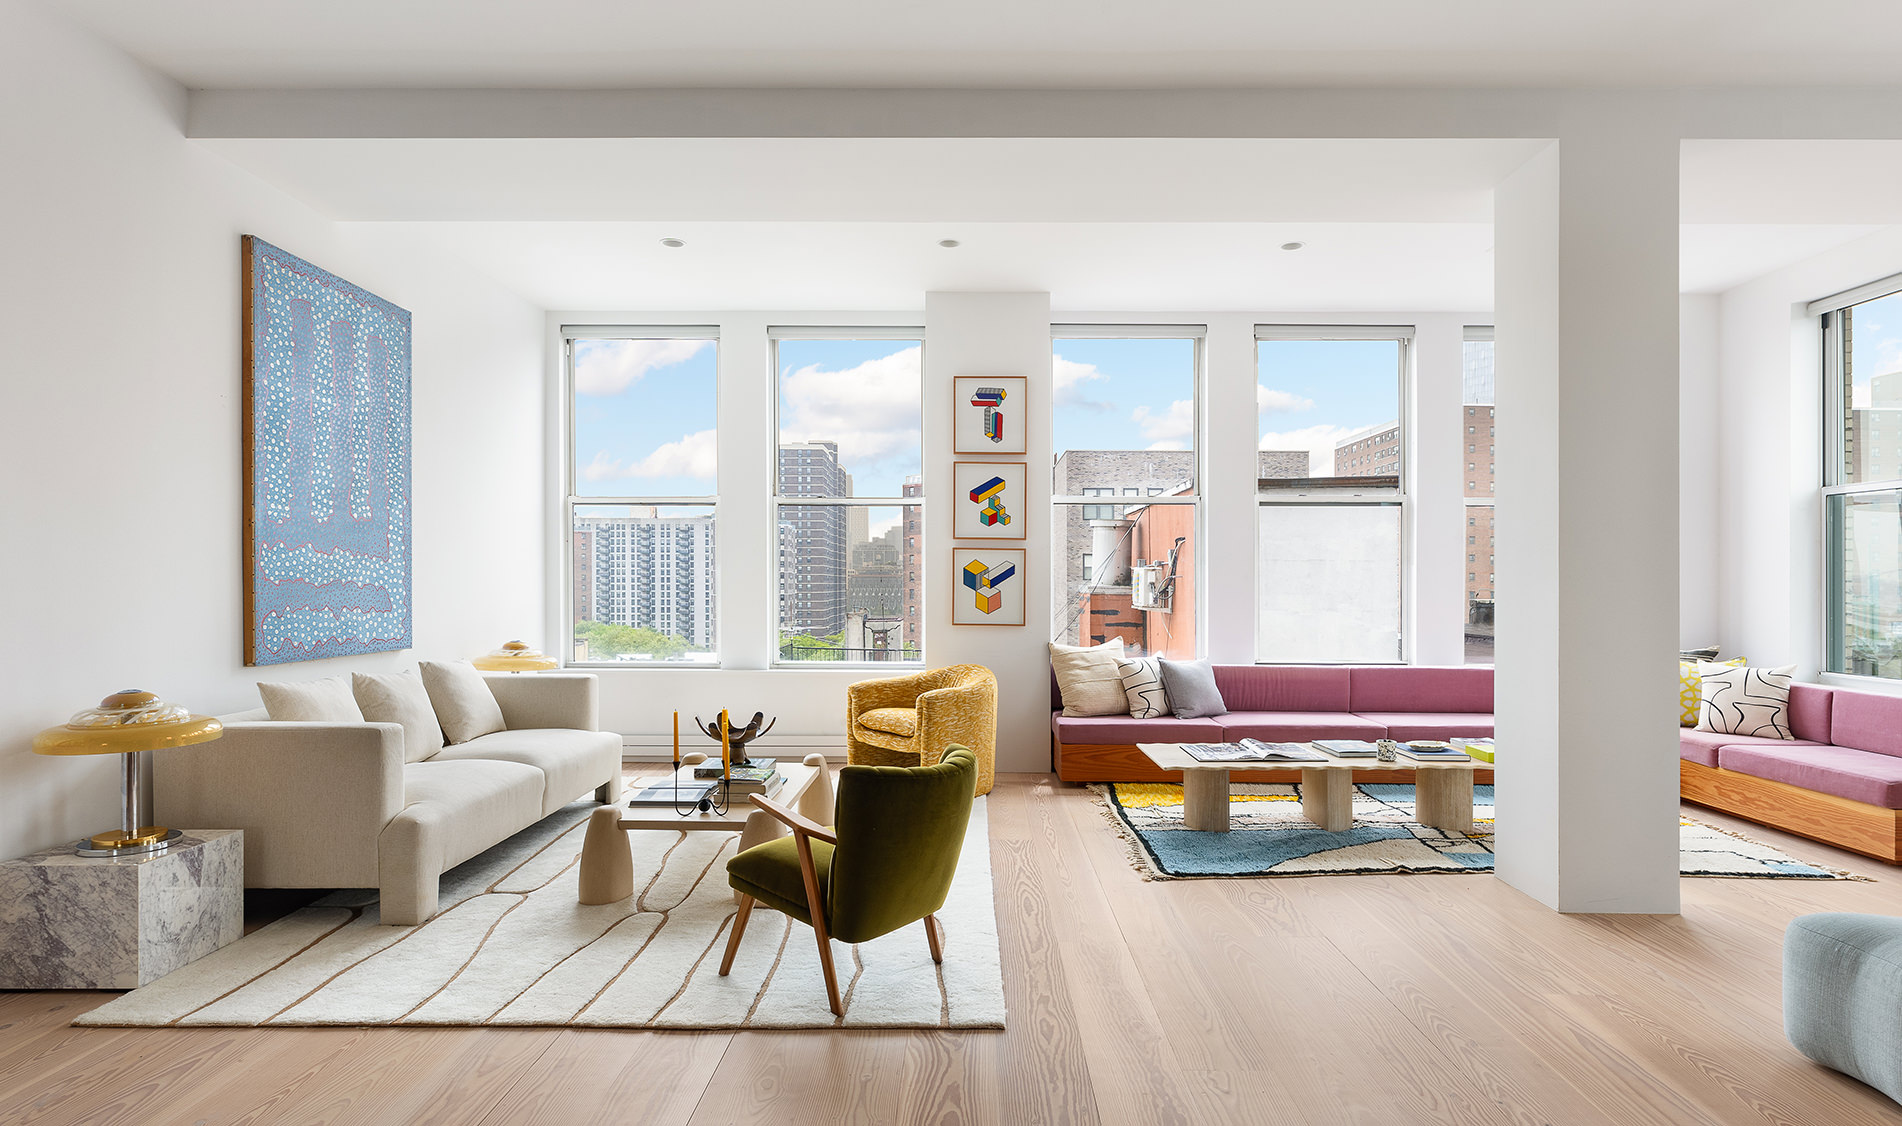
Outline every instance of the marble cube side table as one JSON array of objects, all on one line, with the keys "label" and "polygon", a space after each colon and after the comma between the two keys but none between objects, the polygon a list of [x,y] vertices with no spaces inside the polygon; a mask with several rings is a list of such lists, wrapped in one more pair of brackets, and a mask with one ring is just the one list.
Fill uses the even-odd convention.
[{"label": "marble cube side table", "polygon": [[142,986],[239,938],[243,930],[243,835],[241,830],[188,830],[164,852],[119,858],[88,858],[75,855],[70,842],[0,864],[0,989],[130,989]]}]

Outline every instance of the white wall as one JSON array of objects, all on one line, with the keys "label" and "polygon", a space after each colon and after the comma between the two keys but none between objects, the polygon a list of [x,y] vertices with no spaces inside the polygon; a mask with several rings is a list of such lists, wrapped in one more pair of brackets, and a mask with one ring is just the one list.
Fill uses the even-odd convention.
[{"label": "white wall", "polygon": [[1680,302],[1679,427],[1679,638],[1681,647],[1694,648],[1718,642],[1720,632],[1720,492],[1725,474],[1720,471],[1719,364],[1719,301],[1715,295],[1681,295]]},{"label": "white wall", "polygon": [[[1817,320],[1802,311],[1807,303],[1902,270],[1902,228],[1891,227],[1723,293],[1719,305],[1720,371],[1716,410],[1719,423],[1718,464],[1719,542],[1714,563],[1721,577],[1719,635],[1726,652],[1746,656],[1755,664],[1796,664],[1798,679],[1815,679],[1824,662],[1822,526],[1822,404],[1821,339]],[[1894,691],[1894,686],[1858,678],[1860,687]]]},{"label": "white wall", "polygon": [[[0,703],[0,855],[11,856],[118,824],[118,763],[110,758],[46,759],[30,754],[31,735],[119,688],[139,685],[208,713],[256,706],[255,681],[412,666],[416,657],[460,657],[483,650],[536,622],[542,608],[540,315],[456,266],[366,228],[343,229],[181,137],[185,92],[20,0],[0,0],[0,225],[0,444],[14,469],[0,480],[0,589],[5,591]],[[409,308],[414,315],[414,522],[416,651],[252,670],[242,667],[239,234],[253,232]]]}]

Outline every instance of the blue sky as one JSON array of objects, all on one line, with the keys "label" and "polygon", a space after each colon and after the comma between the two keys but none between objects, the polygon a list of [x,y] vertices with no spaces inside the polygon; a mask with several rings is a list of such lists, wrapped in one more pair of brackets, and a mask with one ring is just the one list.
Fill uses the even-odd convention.
[{"label": "blue sky", "polygon": [[[715,493],[715,389],[718,348],[713,340],[577,340],[575,346],[575,477],[580,496],[707,496]],[[920,350],[915,340],[784,340],[779,343],[778,391],[782,440],[836,440],[857,496],[897,496],[905,476],[920,472]],[[1068,339],[1056,340],[1053,351],[1055,449],[1185,449],[1191,439],[1194,342],[1186,339]],[[1391,341],[1274,341],[1259,345],[1257,400],[1263,449],[1310,449],[1317,469],[1331,468],[1333,443],[1350,432],[1394,421],[1398,412],[1397,346]]]},{"label": "blue sky", "polygon": [[[1870,381],[1877,376],[1902,370],[1902,293],[1854,306],[1852,321],[1852,339],[1853,407],[1872,406]],[[1898,405],[1891,401],[1881,405]]]}]

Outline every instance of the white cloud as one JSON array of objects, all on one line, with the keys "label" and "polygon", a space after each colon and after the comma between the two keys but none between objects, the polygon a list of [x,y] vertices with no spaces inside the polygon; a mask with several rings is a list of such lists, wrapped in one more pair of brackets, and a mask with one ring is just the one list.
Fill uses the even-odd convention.
[{"label": "white cloud", "polygon": [[788,442],[823,440],[838,442],[840,461],[850,467],[868,465],[920,446],[921,349],[912,347],[835,372],[814,364],[788,373],[780,384],[787,408],[781,419],[781,441]]},{"label": "white cloud", "polygon": [[1112,404],[1089,398],[1085,392],[1084,384],[1104,378],[1106,374],[1092,364],[1070,361],[1059,355],[1053,356],[1053,402],[1055,406],[1094,410],[1111,410]]},{"label": "white cloud", "polygon": [[1270,388],[1265,385],[1257,384],[1258,413],[1294,413],[1312,409],[1315,404],[1313,400],[1290,392]]},{"label": "white cloud", "polygon": [[1335,443],[1358,430],[1325,424],[1319,424],[1295,430],[1263,434],[1258,448],[1262,450],[1305,450],[1309,452],[1310,461],[1309,476],[1332,476]]},{"label": "white cloud", "polygon": [[1145,405],[1135,407],[1131,417],[1138,425],[1144,438],[1152,442],[1148,449],[1187,449],[1187,439],[1193,434],[1193,405],[1191,400],[1174,400],[1166,411],[1159,414],[1153,412]]},{"label": "white cloud", "polygon": [[581,476],[587,481],[600,481],[613,479],[679,477],[711,481],[716,477],[717,431],[710,429],[686,435],[677,441],[665,443],[631,466],[626,466],[620,459],[610,458],[606,451],[598,451],[590,463],[581,469]]},{"label": "white cloud", "polygon": [[713,341],[705,339],[614,341],[611,346],[577,346],[575,364],[575,389],[580,395],[609,396],[620,394],[651,370],[681,363],[712,345]]}]

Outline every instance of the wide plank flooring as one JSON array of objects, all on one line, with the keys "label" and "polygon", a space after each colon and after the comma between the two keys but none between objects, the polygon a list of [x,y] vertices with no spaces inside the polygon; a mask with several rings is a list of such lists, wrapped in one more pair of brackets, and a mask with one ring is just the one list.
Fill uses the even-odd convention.
[{"label": "wide plank flooring", "polygon": [[71,1029],[70,1020],[110,994],[0,993],[0,1123],[177,1124],[361,1123],[552,1124],[1119,1123],[1827,1124],[1902,1123],[1902,1109],[1867,1087],[1809,1063],[1787,1044],[1781,1031],[1780,944],[1786,922],[1805,911],[1848,910],[1902,915],[1902,870],[1689,806],[1690,815],[1773,842],[1803,859],[1873,877],[1873,883],[1686,879],[1680,917],[1558,916],[1486,875],[1143,882],[1088,791],[1039,775],[999,775],[989,816],[1009,1023],[1005,1033],[883,1032],[658,1033],[554,1029]]}]

